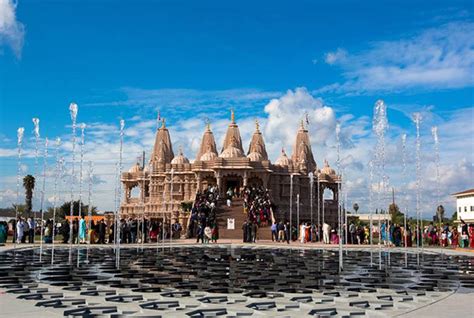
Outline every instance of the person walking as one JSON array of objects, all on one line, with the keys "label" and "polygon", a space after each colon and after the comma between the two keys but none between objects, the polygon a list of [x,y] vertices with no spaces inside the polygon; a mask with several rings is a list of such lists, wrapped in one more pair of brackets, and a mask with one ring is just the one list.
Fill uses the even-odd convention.
[{"label": "person walking", "polygon": [[284,242],[285,240],[285,226],[282,220],[278,225],[278,237],[277,241]]},{"label": "person walking", "polygon": [[291,231],[289,222],[288,221],[285,225],[285,230],[284,228],[285,234],[285,239],[288,245],[290,243]]},{"label": "person walking", "polygon": [[84,217],[84,215],[82,215],[80,220],[79,223],[79,243],[84,244],[86,239],[86,232],[87,234],[86,223]]},{"label": "person walking", "polygon": [[274,222],[271,227],[272,241],[273,243],[274,241],[278,242],[278,235],[277,222]]},{"label": "person walking", "polygon": [[31,245],[32,244],[34,243],[35,229],[35,222],[34,218],[29,217],[27,221],[28,231],[28,241]]},{"label": "person walking", "polygon": [[20,216],[17,221],[16,226],[17,242],[20,243],[20,242],[23,243],[25,242],[24,237],[24,223]]},{"label": "person walking", "polygon": [[98,244],[105,244],[106,229],[106,225],[104,221],[104,219],[102,219],[99,224],[98,227],[98,235],[99,239],[98,240]]},{"label": "person walking", "polygon": [[329,224],[325,222],[323,224],[323,240],[324,244],[329,244],[330,242],[330,232],[331,228]]}]

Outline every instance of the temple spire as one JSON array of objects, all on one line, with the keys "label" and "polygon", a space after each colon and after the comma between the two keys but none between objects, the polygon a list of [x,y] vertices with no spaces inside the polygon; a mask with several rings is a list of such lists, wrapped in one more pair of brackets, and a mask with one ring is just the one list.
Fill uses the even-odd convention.
[{"label": "temple spire", "polygon": [[[231,122],[228,127],[221,152],[221,156],[227,148],[237,148],[229,152],[232,153],[232,157],[243,157],[244,154],[240,132],[238,126],[235,122],[235,114],[233,108],[231,111]],[[228,154],[226,152],[226,157]]]},{"label": "temple spire", "polygon": [[307,171],[313,171],[316,167],[316,163],[314,159],[309,138],[309,134],[307,130],[304,125],[304,120],[301,120],[299,129],[297,133],[295,143],[293,149],[292,156],[292,160],[295,165],[302,163],[305,167]]},{"label": "temple spire", "polygon": [[198,153],[196,157],[196,160],[201,161],[207,161],[217,157],[217,152],[216,145],[213,133],[212,133],[209,120],[207,118],[206,125],[206,129],[203,135],[200,148]]},{"label": "temple spire", "polygon": [[268,160],[268,156],[266,150],[265,143],[261,132],[260,132],[258,120],[255,120],[255,131],[250,142],[248,153],[248,158],[250,158],[252,162],[253,161],[264,161]]},{"label": "temple spire", "polygon": [[151,158],[151,162],[155,162],[170,163],[174,156],[170,135],[168,130],[166,127],[165,118],[162,118],[161,123],[162,121],[162,126],[156,131],[155,141]]},{"label": "temple spire", "polygon": [[231,123],[235,124],[235,114],[233,109],[231,109]]}]

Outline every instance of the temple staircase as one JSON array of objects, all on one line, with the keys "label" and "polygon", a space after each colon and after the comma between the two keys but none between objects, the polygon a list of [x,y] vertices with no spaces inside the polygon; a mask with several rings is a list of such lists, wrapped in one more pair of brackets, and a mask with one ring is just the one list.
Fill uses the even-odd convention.
[{"label": "temple staircase", "polygon": [[[246,215],[243,208],[243,199],[237,198],[232,201],[232,207],[227,207],[225,199],[219,202],[217,214],[219,230],[219,239],[234,239],[243,240],[243,234],[242,225],[246,219]],[[258,234],[258,240],[271,240],[271,230],[270,226],[259,227]],[[227,229],[227,222],[228,218],[233,218],[235,221],[235,229],[233,230]]]}]

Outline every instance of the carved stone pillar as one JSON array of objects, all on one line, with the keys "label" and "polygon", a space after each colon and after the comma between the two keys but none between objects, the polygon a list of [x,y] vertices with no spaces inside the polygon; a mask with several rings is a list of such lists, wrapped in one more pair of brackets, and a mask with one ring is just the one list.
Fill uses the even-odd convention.
[{"label": "carved stone pillar", "polygon": [[200,191],[201,189],[201,185],[202,179],[200,173],[197,173],[196,175],[197,187],[196,192]]},{"label": "carved stone pillar", "polygon": [[247,171],[244,172],[243,181],[243,186],[246,187],[248,183],[248,175]]},{"label": "carved stone pillar", "polygon": [[217,179],[217,184],[220,194],[222,195],[225,191],[222,187],[222,177],[220,171],[218,171],[215,173],[216,181]]}]

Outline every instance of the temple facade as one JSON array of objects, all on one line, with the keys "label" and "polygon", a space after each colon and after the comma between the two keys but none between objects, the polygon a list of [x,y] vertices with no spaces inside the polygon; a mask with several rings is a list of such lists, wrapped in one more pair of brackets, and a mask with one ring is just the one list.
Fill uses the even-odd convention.
[{"label": "temple facade", "polygon": [[[186,216],[180,203],[194,200],[196,192],[205,189],[211,185],[217,185],[223,196],[229,187],[239,189],[245,186],[263,186],[269,189],[272,201],[275,205],[274,216],[277,220],[289,220],[291,210],[295,221],[298,213],[301,220],[326,222],[333,225],[337,222],[338,195],[341,178],[325,159],[323,168],[318,168],[312,152],[309,134],[302,121],[296,135],[290,158],[283,148],[280,156],[273,164],[268,157],[263,136],[257,123],[247,153],[244,150],[238,125],[236,124],[233,111],[221,151],[217,150],[214,136],[208,123],[205,128],[200,147],[195,160],[191,163],[181,150],[175,155],[172,146],[171,137],[164,120],[156,133],[154,146],[148,165],[136,164],[121,176],[124,193],[121,209],[122,217],[139,217],[143,214],[150,218],[185,220]],[[325,189],[331,190],[331,198],[322,199]],[[299,200],[299,211],[297,205]]]}]

